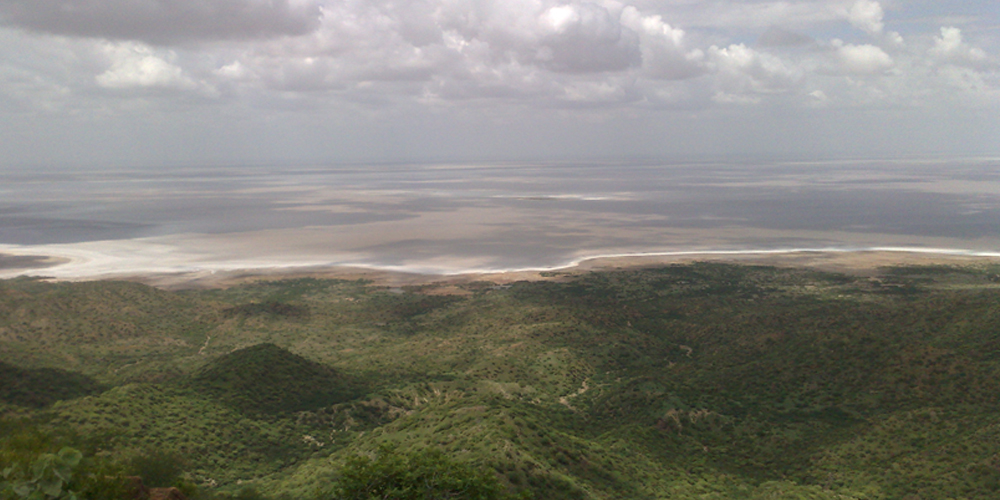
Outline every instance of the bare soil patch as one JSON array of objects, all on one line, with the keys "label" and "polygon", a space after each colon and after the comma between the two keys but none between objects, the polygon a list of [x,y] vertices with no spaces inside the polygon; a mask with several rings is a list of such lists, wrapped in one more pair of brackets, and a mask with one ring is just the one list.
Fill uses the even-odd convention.
[{"label": "bare soil patch", "polygon": [[0,254],[0,270],[40,269],[54,266],[66,262],[66,260],[42,255],[22,255]]}]

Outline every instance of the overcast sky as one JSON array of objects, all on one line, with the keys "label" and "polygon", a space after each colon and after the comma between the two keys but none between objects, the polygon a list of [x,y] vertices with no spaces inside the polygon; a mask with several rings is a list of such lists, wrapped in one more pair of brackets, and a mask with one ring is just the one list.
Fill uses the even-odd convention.
[{"label": "overcast sky", "polygon": [[637,0],[633,1],[473,0],[0,0],[0,164],[145,165],[384,161],[561,159],[655,157],[665,159],[707,154],[817,156],[1000,155],[1000,3],[996,0]]}]

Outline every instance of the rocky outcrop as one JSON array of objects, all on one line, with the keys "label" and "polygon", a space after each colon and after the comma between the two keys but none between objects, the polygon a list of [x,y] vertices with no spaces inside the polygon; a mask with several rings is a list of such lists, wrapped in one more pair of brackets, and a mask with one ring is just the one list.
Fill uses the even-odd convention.
[{"label": "rocky outcrop", "polygon": [[144,485],[142,479],[137,476],[128,477],[129,485],[129,500],[189,500],[182,491],[175,487],[159,488],[149,488]]},{"label": "rocky outcrop", "polygon": [[188,500],[186,496],[176,487],[171,487],[167,488],[150,488],[148,500]]}]

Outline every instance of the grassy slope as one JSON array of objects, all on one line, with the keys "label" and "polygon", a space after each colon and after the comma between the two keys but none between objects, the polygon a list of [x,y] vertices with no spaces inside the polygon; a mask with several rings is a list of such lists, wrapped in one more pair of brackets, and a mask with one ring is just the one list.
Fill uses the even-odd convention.
[{"label": "grassy slope", "polygon": [[[1000,372],[1000,342],[996,333],[1000,304],[996,269],[911,268],[887,270],[875,280],[797,270],[702,264],[586,275],[559,283],[519,283],[502,291],[472,284],[469,297],[396,294],[352,282],[307,279],[249,285],[218,291],[169,293],[126,283],[47,284],[26,280],[0,282],[0,359],[27,368],[66,366],[118,388],[62,403],[34,414],[52,425],[111,435],[110,449],[149,448],[182,450],[196,479],[226,484],[253,479],[263,490],[307,497],[328,487],[340,459],[390,441],[405,449],[439,448],[462,459],[495,467],[515,489],[528,488],[543,498],[898,498],[914,493],[924,498],[994,498],[1000,490]],[[238,349],[270,342],[294,354],[275,348]],[[307,374],[302,381],[284,376],[289,372]],[[267,366],[282,367],[267,379]],[[238,354],[256,352],[264,361]]]}]

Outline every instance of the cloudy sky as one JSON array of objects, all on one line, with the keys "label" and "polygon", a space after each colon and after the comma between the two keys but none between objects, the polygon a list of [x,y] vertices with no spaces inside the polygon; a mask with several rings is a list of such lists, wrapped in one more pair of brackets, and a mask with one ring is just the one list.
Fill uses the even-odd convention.
[{"label": "cloudy sky", "polygon": [[460,160],[465,161],[642,157],[671,158],[707,155],[837,156],[1000,155],[1000,1],[981,0],[425,0],[0,0],[0,162],[5,165],[146,165]]}]

